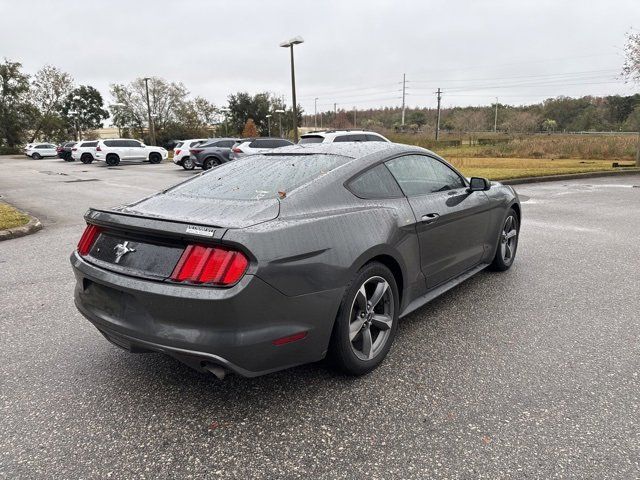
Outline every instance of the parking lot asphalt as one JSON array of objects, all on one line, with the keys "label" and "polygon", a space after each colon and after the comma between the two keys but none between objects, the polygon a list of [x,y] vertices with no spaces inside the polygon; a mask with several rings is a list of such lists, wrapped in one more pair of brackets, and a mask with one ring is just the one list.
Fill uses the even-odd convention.
[{"label": "parking lot asphalt", "polygon": [[481,273],[403,320],[390,355],[380,368],[363,378],[349,378],[336,374],[320,362],[250,380],[233,375],[220,382],[212,375],[200,374],[161,354],[130,355],[107,342],[76,310],[72,301],[74,281],[68,258],[83,231],[83,214],[89,206],[106,207],[134,200],[193,175],[168,162],[158,165],[86,165],[53,159],[36,161],[18,157],[0,157],[0,196],[43,220],[44,230],[29,236],[0,243],[0,478],[368,478],[640,478],[640,175],[531,184],[515,187],[523,199],[523,221],[516,265],[506,273]]}]

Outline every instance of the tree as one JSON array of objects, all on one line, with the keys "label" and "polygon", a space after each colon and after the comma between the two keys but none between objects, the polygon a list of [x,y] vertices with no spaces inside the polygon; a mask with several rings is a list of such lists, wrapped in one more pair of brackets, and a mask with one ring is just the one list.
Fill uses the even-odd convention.
[{"label": "tree", "polygon": [[188,92],[182,83],[169,82],[161,78],[153,77],[148,80],[149,92],[149,100],[147,104],[146,88],[144,78],[138,78],[127,85],[121,84],[112,84],[109,90],[116,103],[111,112],[118,112],[118,125],[121,129],[126,127],[138,130],[140,137],[144,137],[144,130],[148,123],[148,109],[150,108],[156,130],[161,131],[175,119],[176,112],[184,105]]},{"label": "tree", "polygon": [[486,112],[480,109],[472,109],[470,110],[464,110],[456,111],[451,122],[456,129],[464,133],[469,134],[470,142],[473,143],[473,139],[471,133],[477,131],[485,130],[487,126],[487,117]]},{"label": "tree", "polygon": [[28,129],[32,125],[31,121],[34,115],[34,110],[28,101],[29,83],[29,76],[21,72],[22,65],[17,62],[11,62],[6,59],[0,65],[0,147],[5,146],[13,149],[25,139]]},{"label": "tree", "polygon": [[256,125],[252,118],[249,118],[246,122],[243,129],[242,134],[243,137],[248,138],[256,137],[258,136],[258,132],[256,126]]},{"label": "tree", "polygon": [[555,131],[557,127],[557,123],[555,120],[547,118],[542,123],[542,128],[548,133],[550,133]]},{"label": "tree", "polygon": [[536,131],[539,129],[541,122],[541,116],[535,113],[527,111],[514,111],[508,113],[507,119],[502,124],[503,128],[510,132],[528,133]]},{"label": "tree", "polygon": [[37,117],[34,131],[31,136],[31,141],[34,141],[42,133],[46,137],[51,135],[62,127],[63,123],[59,113],[61,109],[63,101],[73,89],[73,78],[67,73],[62,71],[56,67],[49,65],[45,65],[42,69],[37,72],[31,84],[31,96],[32,102],[37,109]]},{"label": "tree", "polygon": [[[627,42],[624,49],[625,57],[625,61],[623,65],[622,72],[623,76],[628,80],[633,81],[640,84],[640,33],[629,32],[627,35]],[[636,152],[636,166],[640,168],[640,129],[639,129],[637,149]]]},{"label": "tree", "polygon": [[102,127],[102,121],[109,117],[109,112],[103,108],[103,98],[99,91],[93,87],[81,85],[70,92],[62,105],[61,112],[62,116],[68,124],[68,129],[75,135],[77,140],[80,140],[83,131],[94,130]]},{"label": "tree", "polygon": [[229,113],[228,118],[230,130],[234,132],[242,132],[247,121],[252,118],[258,130],[267,131],[267,115],[271,112],[282,108],[278,104],[278,100],[272,97],[271,93],[265,92],[259,93],[255,95],[251,95],[247,92],[240,92],[228,96],[228,103]]}]

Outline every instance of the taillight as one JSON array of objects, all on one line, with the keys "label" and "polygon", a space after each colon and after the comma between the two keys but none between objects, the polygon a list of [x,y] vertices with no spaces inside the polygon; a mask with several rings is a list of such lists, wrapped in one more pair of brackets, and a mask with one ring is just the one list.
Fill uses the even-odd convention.
[{"label": "taillight", "polygon": [[97,145],[96,150],[97,151],[102,151],[100,145]]},{"label": "taillight", "polygon": [[181,151],[182,150],[178,149],[174,151],[175,156],[176,155],[179,155]]},{"label": "taillight", "polygon": [[243,253],[225,248],[217,247],[209,247],[198,245],[189,245],[184,251],[170,278],[174,281],[198,284],[230,285],[236,283],[245,273],[249,262]]},{"label": "taillight", "polygon": [[241,148],[235,147],[231,150],[235,153],[242,153],[244,152],[240,149]]},{"label": "taillight", "polygon": [[82,256],[87,255],[100,232],[101,232],[101,228],[97,226],[92,224],[88,224],[83,233],[77,247],[78,253]]},{"label": "taillight", "polygon": [[195,155],[203,151],[202,149],[191,149],[189,150],[191,154]]},{"label": "taillight", "polygon": [[72,151],[76,151],[79,149],[76,148],[72,148]]}]

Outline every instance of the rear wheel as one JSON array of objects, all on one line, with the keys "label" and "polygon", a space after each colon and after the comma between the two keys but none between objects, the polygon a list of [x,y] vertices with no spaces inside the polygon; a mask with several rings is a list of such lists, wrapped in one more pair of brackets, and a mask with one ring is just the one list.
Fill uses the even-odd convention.
[{"label": "rear wheel", "polygon": [[162,157],[159,153],[155,152],[154,152],[149,155],[149,159],[150,163],[155,164],[161,163]]},{"label": "rear wheel", "polygon": [[85,164],[89,164],[93,162],[93,160],[94,160],[92,155],[88,153],[84,153],[81,157],[81,162]]},{"label": "rear wheel", "polygon": [[509,269],[514,262],[517,249],[519,229],[518,217],[515,211],[511,208],[503,224],[500,234],[499,241],[495,256],[491,264],[491,269],[498,271],[505,271]]},{"label": "rear wheel", "polygon": [[341,370],[350,375],[363,375],[376,368],[383,360],[391,347],[397,328],[397,321],[399,310],[399,297],[394,276],[386,266],[375,261],[366,265],[358,272],[348,288],[340,306],[332,334],[328,358]]},{"label": "rear wheel", "polygon": [[220,165],[220,161],[218,158],[212,157],[208,157],[210,158],[206,158],[203,162],[202,167],[203,170],[207,170],[217,166]]},{"label": "rear wheel", "polygon": [[37,160],[42,158],[42,157],[39,153],[35,152],[32,155],[32,159],[33,159]]},{"label": "rear wheel", "polygon": [[108,154],[106,157],[105,161],[108,166],[117,166],[120,162],[120,158],[115,154]]},{"label": "rear wheel", "polygon": [[182,162],[182,167],[186,170],[192,170],[195,168],[195,164],[193,160],[189,157],[186,157]]}]

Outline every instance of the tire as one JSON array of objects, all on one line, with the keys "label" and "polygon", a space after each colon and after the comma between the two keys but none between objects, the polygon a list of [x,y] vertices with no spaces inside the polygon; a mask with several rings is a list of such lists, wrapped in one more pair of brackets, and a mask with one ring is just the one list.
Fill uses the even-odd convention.
[{"label": "tire", "polygon": [[159,153],[155,152],[153,152],[149,154],[149,162],[153,164],[157,164],[161,162],[162,161],[162,157]]},{"label": "tire", "polygon": [[105,161],[108,166],[116,166],[120,163],[120,159],[117,155],[112,153],[107,155]]},{"label": "tire", "polygon": [[505,219],[502,224],[498,240],[498,244],[496,249],[496,253],[490,267],[493,271],[506,271],[511,267],[515,259],[518,244],[519,232],[519,219],[515,209],[510,209]]},{"label": "tire", "polygon": [[92,155],[88,153],[85,153],[81,155],[81,162],[85,164],[89,164],[93,162],[94,159]]},{"label": "tire", "polygon": [[42,157],[39,153],[35,152],[33,153],[31,158],[35,160],[38,160],[42,158]]},{"label": "tire", "polygon": [[195,168],[195,164],[193,160],[189,157],[186,157],[182,162],[181,166],[186,170],[192,170]]},{"label": "tire", "polygon": [[204,170],[208,170],[216,166],[220,165],[220,160],[215,157],[208,157],[203,161],[202,168]]},{"label": "tire", "polygon": [[[400,305],[396,281],[390,270],[384,265],[378,262],[370,262],[359,270],[348,287],[342,300],[334,326],[329,347],[328,359],[335,367],[349,375],[363,375],[373,370],[383,361],[391,347],[397,328]],[[372,310],[370,306],[376,297],[378,301]],[[375,292],[382,288],[381,296]]]}]

